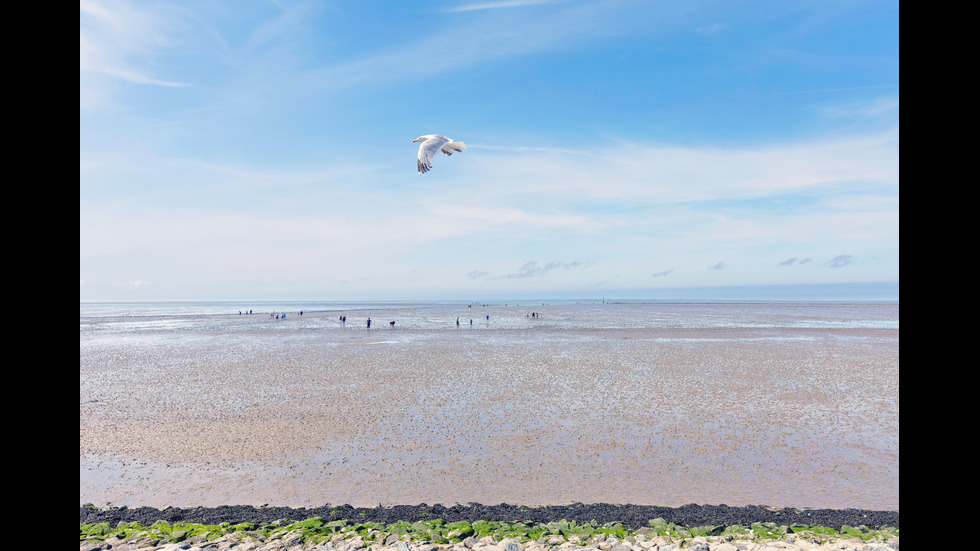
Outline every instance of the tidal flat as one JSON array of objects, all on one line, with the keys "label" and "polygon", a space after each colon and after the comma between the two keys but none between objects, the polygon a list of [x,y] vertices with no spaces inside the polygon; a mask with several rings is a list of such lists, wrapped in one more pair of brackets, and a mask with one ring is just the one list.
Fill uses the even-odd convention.
[{"label": "tidal flat", "polygon": [[430,503],[518,503],[530,506],[582,502],[679,506],[691,503],[898,511],[899,336],[897,304],[603,304],[453,305],[439,304],[332,309],[312,307],[277,320],[267,310],[250,315],[218,314],[82,315],[80,337],[80,502],[150,507],[272,504],[299,508],[340,502],[361,506]]}]

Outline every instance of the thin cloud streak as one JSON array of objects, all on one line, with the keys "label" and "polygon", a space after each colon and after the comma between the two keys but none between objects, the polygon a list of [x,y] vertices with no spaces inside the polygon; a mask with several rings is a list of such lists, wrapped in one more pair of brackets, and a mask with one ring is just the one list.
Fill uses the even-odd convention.
[{"label": "thin cloud streak", "polygon": [[853,255],[847,254],[843,254],[834,257],[830,262],[830,268],[840,268],[851,264],[855,261]]},{"label": "thin cloud streak", "polygon": [[542,277],[555,270],[564,270],[585,269],[592,265],[592,263],[576,261],[569,262],[559,261],[552,261],[541,265],[536,261],[529,261],[522,266],[518,271],[490,278],[495,280],[504,279],[520,279],[536,277]]},{"label": "thin cloud streak", "polygon": [[86,74],[104,75],[132,83],[174,87],[182,87],[188,84],[156,77],[142,69],[146,64],[145,59],[154,56],[157,51],[168,47],[172,41],[168,36],[168,25],[173,25],[172,16],[161,12],[152,12],[147,7],[124,2],[105,0],[80,0],[80,70],[82,74],[82,96],[86,95]]},{"label": "thin cloud streak", "polygon": [[693,148],[625,142],[615,149],[602,148],[588,152],[513,147],[496,150],[487,155],[471,157],[468,162],[478,164],[482,194],[559,194],[563,197],[576,196],[594,199],[655,201],[660,204],[710,200],[759,198],[837,185],[872,182],[898,189],[898,128],[883,133],[825,139],[785,145],[761,145],[755,148]]},{"label": "thin cloud streak", "polygon": [[[310,71],[302,78],[303,84],[311,89],[347,89],[387,81],[405,82],[422,79],[488,61],[549,51],[580,48],[584,36],[593,42],[614,37],[623,32],[624,23],[613,16],[623,9],[629,10],[631,2],[617,2],[613,5],[599,2],[590,2],[562,10],[538,15],[532,19],[523,18],[491,19],[455,25],[446,30],[412,43],[400,44],[394,48],[349,62],[332,65]],[[451,51],[446,50],[446,45],[452,45]]]},{"label": "thin cloud streak", "polygon": [[813,259],[809,258],[800,259],[796,257],[792,257],[780,263],[779,262],[779,266],[784,266],[801,265],[809,263]]},{"label": "thin cloud streak", "polygon": [[544,4],[550,4],[563,3],[568,0],[508,0],[504,1],[480,3],[461,6],[448,9],[445,13],[452,13],[507,8],[521,7]]}]

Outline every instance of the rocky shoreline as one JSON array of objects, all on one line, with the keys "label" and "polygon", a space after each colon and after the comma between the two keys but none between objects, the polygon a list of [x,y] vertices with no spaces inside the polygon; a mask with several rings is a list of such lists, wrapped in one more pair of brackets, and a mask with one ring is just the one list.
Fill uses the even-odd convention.
[{"label": "rocky shoreline", "polygon": [[111,550],[118,551],[234,550],[247,551],[301,550],[338,551],[665,551],[687,549],[706,551],[741,551],[829,549],[863,551],[889,551],[898,549],[899,511],[773,508],[765,506],[687,505],[676,507],[576,503],[568,505],[533,507],[503,504],[488,506],[472,503],[452,506],[428,505],[357,508],[349,505],[306,508],[235,506],[154,509],[149,507],[97,507],[87,504],[80,507],[81,551]]}]

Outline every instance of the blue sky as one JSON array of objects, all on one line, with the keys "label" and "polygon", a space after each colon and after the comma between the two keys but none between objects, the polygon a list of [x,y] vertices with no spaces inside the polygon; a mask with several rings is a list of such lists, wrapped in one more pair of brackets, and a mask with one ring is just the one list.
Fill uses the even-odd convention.
[{"label": "blue sky", "polygon": [[[723,1],[537,0],[133,2],[117,0],[80,1],[80,300],[374,300],[511,296],[635,296],[676,288],[899,282],[899,104],[898,3],[894,1]],[[466,143],[468,151],[435,159],[432,171],[418,176],[414,137],[437,132]]]}]

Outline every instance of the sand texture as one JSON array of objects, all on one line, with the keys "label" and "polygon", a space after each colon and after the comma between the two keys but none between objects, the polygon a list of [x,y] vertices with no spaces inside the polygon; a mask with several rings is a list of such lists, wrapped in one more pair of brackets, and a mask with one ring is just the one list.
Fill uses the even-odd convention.
[{"label": "sand texture", "polygon": [[[711,317],[749,322],[690,324],[671,321],[707,316],[706,309],[650,314],[659,305],[605,305],[583,311],[572,306],[542,307],[539,321],[525,317],[528,307],[354,313],[341,325],[335,312],[309,312],[274,321],[267,313],[197,321],[158,319],[131,324],[109,319],[85,327],[80,336],[80,501],[84,503],[158,507],[238,504],[300,506],[348,503],[357,506],[428,503],[626,503],[675,506],[690,503],[898,510],[898,305],[876,306],[875,319],[895,320],[882,326],[852,322],[867,317],[856,309],[800,308],[785,322],[786,311],[744,305],[712,310]],[[582,316],[597,318],[590,324],[563,323],[562,319]],[[607,320],[648,320],[632,324],[602,323]],[[363,325],[368,314],[377,321],[371,330]]]}]

